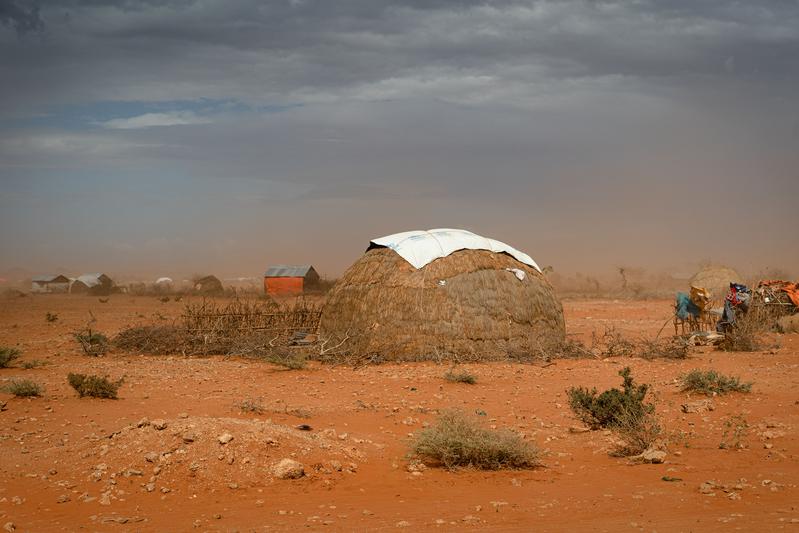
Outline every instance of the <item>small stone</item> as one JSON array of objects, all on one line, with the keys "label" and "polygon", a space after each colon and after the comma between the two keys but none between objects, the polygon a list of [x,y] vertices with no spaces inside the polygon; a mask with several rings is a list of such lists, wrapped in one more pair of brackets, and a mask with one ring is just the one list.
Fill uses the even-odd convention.
[{"label": "small stone", "polygon": [[4,530],[10,533],[15,531],[16,529],[16,525],[12,522],[9,521],[4,524]]},{"label": "small stone", "polygon": [[336,460],[330,460],[330,465],[332,469],[338,472],[342,472],[343,467],[341,462]]},{"label": "small stone", "polygon": [[659,464],[663,463],[667,454],[663,450],[648,449],[641,454],[641,459],[645,462],[655,464]]},{"label": "small stone", "polygon": [[228,433],[224,433],[218,437],[218,440],[220,444],[224,445],[228,443],[234,439],[232,435]]},{"label": "small stone", "polygon": [[148,492],[153,492],[155,489],[155,484],[151,482],[152,483],[147,483],[145,486],[145,490]]},{"label": "small stone", "polygon": [[285,458],[273,466],[273,472],[276,477],[280,479],[296,479],[304,476],[304,466],[300,463],[291,459]]},{"label": "small stone", "polygon": [[213,515],[213,518],[218,520],[222,518],[222,515],[218,513],[217,513]]},{"label": "small stone", "polygon": [[681,405],[681,408],[684,413],[701,413],[707,411],[713,411],[715,408],[713,402],[709,399],[700,400],[686,403]]},{"label": "small stone", "polygon": [[715,488],[715,484],[711,482],[705,482],[699,485],[699,492],[703,494],[713,494],[713,492]]},{"label": "small stone", "polygon": [[178,418],[184,419],[188,418],[189,415],[187,413],[183,412],[182,412],[178,414]]},{"label": "small stone", "polygon": [[165,420],[161,419],[156,419],[151,422],[152,427],[157,430],[160,431],[166,429],[168,424]]},{"label": "small stone", "polygon": [[395,524],[398,528],[410,527],[411,525],[409,522],[405,521],[400,521]]},{"label": "small stone", "polygon": [[145,455],[145,460],[149,462],[154,463],[158,460],[159,456],[160,455],[155,452],[150,452]]},{"label": "small stone", "polygon": [[109,492],[105,492],[103,493],[102,493],[99,500],[99,504],[102,505],[111,505],[110,494]]},{"label": "small stone", "polygon": [[59,496],[56,501],[60,504],[60,503],[64,503],[69,502],[71,498],[70,499],[69,495],[64,494],[64,495]]},{"label": "small stone", "polygon": [[145,417],[146,418],[142,418],[137,424],[137,427],[142,428],[140,427],[145,427],[150,425],[150,420]]},{"label": "small stone", "polygon": [[187,432],[183,434],[182,438],[185,444],[186,443],[191,443],[196,441],[197,437],[196,433],[192,432]]},{"label": "small stone", "polygon": [[161,493],[166,494],[171,492],[171,489],[167,487],[163,487],[160,489]]}]

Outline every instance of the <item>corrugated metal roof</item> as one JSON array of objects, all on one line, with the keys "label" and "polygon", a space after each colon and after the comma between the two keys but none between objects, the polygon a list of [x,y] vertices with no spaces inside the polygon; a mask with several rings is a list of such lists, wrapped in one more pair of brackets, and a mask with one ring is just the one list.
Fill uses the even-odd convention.
[{"label": "corrugated metal roof", "polygon": [[34,282],[40,282],[45,283],[52,282],[59,278],[63,277],[66,279],[64,276],[60,275],[41,275],[32,278],[33,283]]},{"label": "corrugated metal roof", "polygon": [[275,265],[269,267],[267,271],[265,272],[264,277],[305,277],[309,271],[313,268],[312,265]]},{"label": "corrugated metal roof", "polygon": [[101,273],[90,273],[88,274],[84,274],[78,277],[76,281],[80,281],[89,287],[92,287],[103,284],[103,280],[101,279],[104,275]]}]

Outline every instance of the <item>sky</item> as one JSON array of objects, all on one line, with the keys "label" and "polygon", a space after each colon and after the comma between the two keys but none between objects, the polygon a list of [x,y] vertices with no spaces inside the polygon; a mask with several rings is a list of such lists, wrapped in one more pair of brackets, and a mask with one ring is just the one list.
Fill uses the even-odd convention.
[{"label": "sky", "polygon": [[462,0],[47,0],[1,0],[0,11],[0,271],[105,271],[127,276],[191,275],[257,276],[274,263],[313,263],[324,276],[336,277],[365,250],[371,238],[407,230],[453,226],[504,241],[560,272],[605,272],[626,265],[661,271],[683,271],[703,262],[726,263],[745,271],[773,267],[795,272],[799,263],[799,1],[636,0],[492,1]]}]

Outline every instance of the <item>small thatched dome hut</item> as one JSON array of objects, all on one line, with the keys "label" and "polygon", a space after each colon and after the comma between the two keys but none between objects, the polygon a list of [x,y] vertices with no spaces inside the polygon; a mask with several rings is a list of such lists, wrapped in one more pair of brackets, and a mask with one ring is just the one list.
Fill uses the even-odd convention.
[{"label": "small thatched dome hut", "polygon": [[384,360],[438,360],[443,359],[476,360],[497,359],[528,354],[564,340],[565,329],[562,307],[551,286],[530,257],[502,243],[461,230],[431,230],[427,232],[408,232],[374,240],[365,254],[346,271],[329,293],[321,315],[320,332],[328,347],[341,344],[341,353],[359,356],[377,355]]},{"label": "small thatched dome hut", "polygon": [[731,282],[738,283],[742,282],[742,279],[736,271],[729,267],[716,265],[702,267],[690,280],[690,285],[697,287],[708,289],[711,291],[711,300],[717,304],[722,301],[726,296]]}]

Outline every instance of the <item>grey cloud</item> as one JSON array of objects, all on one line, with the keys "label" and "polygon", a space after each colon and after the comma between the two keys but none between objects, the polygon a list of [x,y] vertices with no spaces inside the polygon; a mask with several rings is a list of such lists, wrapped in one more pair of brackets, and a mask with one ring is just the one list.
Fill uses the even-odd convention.
[{"label": "grey cloud", "polygon": [[0,25],[12,27],[16,30],[18,34],[24,34],[28,32],[42,30],[44,25],[39,13],[39,8],[35,5],[29,5],[25,2],[17,0],[5,0],[0,6]]}]

